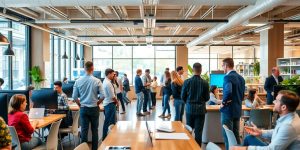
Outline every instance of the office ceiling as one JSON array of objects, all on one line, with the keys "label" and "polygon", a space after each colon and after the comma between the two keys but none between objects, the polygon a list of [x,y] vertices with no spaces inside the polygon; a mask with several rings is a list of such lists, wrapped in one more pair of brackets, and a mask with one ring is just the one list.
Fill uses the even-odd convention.
[{"label": "office ceiling", "polygon": [[[184,44],[194,43],[200,45],[207,45],[211,44],[222,45],[230,45],[234,44],[241,45],[259,45],[259,33],[253,32],[259,30],[267,25],[271,25],[274,21],[283,19],[285,24],[285,45],[300,45],[300,0],[279,0],[271,6],[265,9],[257,10],[256,14],[247,18],[240,16],[241,20],[247,20],[240,23],[236,23],[226,28],[226,30],[221,30],[223,25],[229,24],[242,10],[247,17],[247,9],[251,11],[247,6],[256,6],[252,9],[259,9],[257,3],[266,1],[260,0],[177,0],[78,0],[12,0],[0,0],[0,6],[4,8],[0,14],[1,16],[9,15],[22,16],[21,22],[50,28],[53,31],[86,43],[90,45],[105,45],[114,44],[119,45],[142,44],[146,43],[171,45],[176,44]],[[220,27],[220,32],[208,36],[207,34],[212,30]]]}]

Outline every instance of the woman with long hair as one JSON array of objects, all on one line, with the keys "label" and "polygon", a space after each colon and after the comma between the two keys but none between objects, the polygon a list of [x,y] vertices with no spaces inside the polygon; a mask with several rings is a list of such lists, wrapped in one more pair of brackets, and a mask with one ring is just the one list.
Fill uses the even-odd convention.
[{"label": "woman with long hair", "polygon": [[245,99],[245,103],[246,107],[250,108],[255,109],[263,105],[264,104],[266,103],[264,102],[258,97],[256,89],[251,89],[248,91],[248,95],[246,101]]},{"label": "woman with long hair", "polygon": [[[165,72],[165,85],[163,91],[163,102],[164,106],[163,109],[163,113],[158,117],[165,118],[171,118],[170,106],[169,104],[170,96],[172,95],[171,82],[171,77],[170,72],[166,71]],[[168,115],[166,117],[165,114],[166,110],[168,111]]]},{"label": "woman with long hair", "polygon": [[11,97],[9,104],[8,111],[8,125],[10,126],[14,126],[17,132],[21,145],[21,149],[24,150],[30,150],[42,144],[42,140],[36,137],[31,137],[32,134],[36,128],[38,121],[34,121],[30,123],[27,114],[24,113],[27,103],[25,95],[20,94],[16,94]]},{"label": "woman with long hair", "polygon": [[212,85],[210,88],[210,98],[208,102],[208,105],[220,105],[222,102],[223,101],[219,99],[218,90],[217,86],[216,85]]},{"label": "woman with long hair", "polygon": [[181,90],[183,85],[183,81],[179,75],[178,75],[176,71],[172,71],[171,74],[171,84],[172,94],[174,99],[175,113],[175,121],[182,121],[182,119],[184,112],[184,107],[185,103],[184,102],[181,98]]}]

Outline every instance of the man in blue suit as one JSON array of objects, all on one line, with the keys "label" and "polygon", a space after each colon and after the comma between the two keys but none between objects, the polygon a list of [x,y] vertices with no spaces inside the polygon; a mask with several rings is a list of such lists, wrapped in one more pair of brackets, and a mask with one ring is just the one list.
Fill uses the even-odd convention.
[{"label": "man in blue suit", "polygon": [[[245,82],[244,78],[240,75],[234,70],[233,71],[234,66],[234,62],[232,58],[225,58],[222,65],[223,69],[226,74],[224,78],[223,89],[223,98],[220,111],[221,111],[221,120],[222,126],[225,125],[231,130],[232,130],[235,136],[238,143],[239,144],[240,144],[239,131],[239,127],[242,108],[242,101],[244,98],[245,86]],[[227,150],[229,149],[228,144],[228,140],[224,129],[222,130],[225,144]]]},{"label": "man in blue suit", "polygon": [[273,88],[275,85],[279,85],[283,80],[284,79],[280,76],[280,72],[278,68],[277,67],[273,67],[272,70],[272,75],[266,78],[264,86],[264,88],[267,92],[267,103],[268,105],[272,105],[273,103],[274,97],[273,97],[274,95]]}]

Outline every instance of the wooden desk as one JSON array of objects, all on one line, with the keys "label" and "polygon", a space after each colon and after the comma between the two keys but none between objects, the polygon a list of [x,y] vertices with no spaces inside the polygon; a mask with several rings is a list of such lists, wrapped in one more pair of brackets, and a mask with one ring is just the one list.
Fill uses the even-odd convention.
[{"label": "wooden desk", "polygon": [[44,117],[41,119],[30,119],[30,123],[31,122],[35,120],[37,120],[39,122],[36,128],[36,129],[40,129],[45,127],[51,124],[52,123],[57,121],[67,116],[64,114],[51,114],[48,116]]},{"label": "wooden desk", "polygon": [[189,140],[155,140],[155,133],[156,133],[155,126],[158,126],[161,121],[148,121],[149,126],[150,130],[154,132],[153,134],[151,132],[153,144],[153,148],[151,145],[147,130],[145,121],[139,121],[135,122],[129,121],[118,121],[106,138],[102,143],[98,150],[104,150],[106,146],[131,146],[131,150],[183,150],[181,149],[188,150],[202,150],[188,131],[187,131],[182,123],[178,121],[170,122],[164,122],[170,124],[175,131],[176,132],[183,132],[187,134],[190,138]]},{"label": "wooden desk", "polygon": [[[73,104],[69,104],[69,109],[72,111],[79,111],[80,107],[75,103],[71,103]],[[99,106],[101,112],[104,111],[104,107],[101,103]]]},{"label": "wooden desk", "polygon": [[[219,111],[220,109],[220,105],[206,105],[206,108],[208,112],[215,111]],[[264,106],[260,108],[256,108],[259,109],[267,109],[271,111],[273,110],[274,105],[264,105]],[[250,112],[251,108],[249,108],[244,105],[242,105],[242,110],[245,110],[243,111],[248,110],[249,110]]]}]

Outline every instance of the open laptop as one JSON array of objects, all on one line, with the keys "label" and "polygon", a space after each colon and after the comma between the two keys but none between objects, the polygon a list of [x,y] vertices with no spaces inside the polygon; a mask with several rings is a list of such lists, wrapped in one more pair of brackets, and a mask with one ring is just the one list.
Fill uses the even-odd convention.
[{"label": "open laptop", "polygon": [[151,133],[151,131],[148,124],[147,117],[146,119],[146,126],[149,138],[150,138],[150,142],[152,147],[153,147],[153,143]]},{"label": "open laptop", "polygon": [[29,112],[29,119],[40,119],[44,117],[45,108],[31,108]]}]

